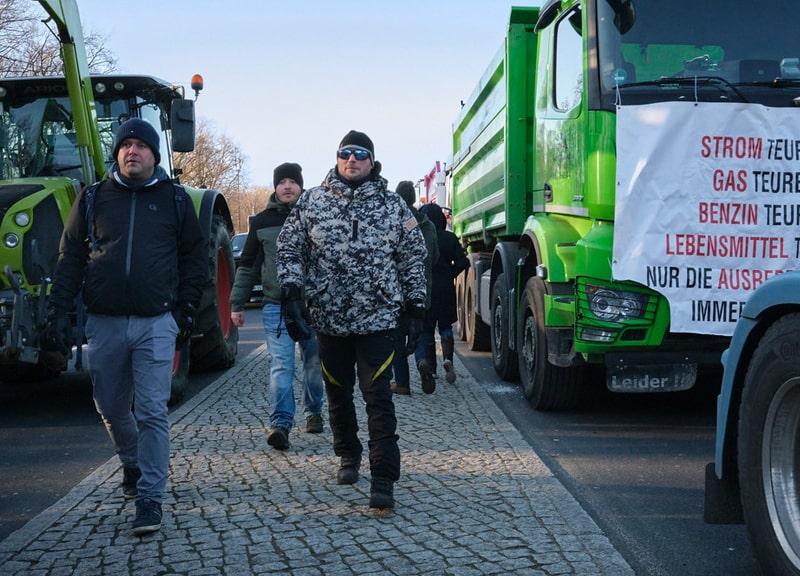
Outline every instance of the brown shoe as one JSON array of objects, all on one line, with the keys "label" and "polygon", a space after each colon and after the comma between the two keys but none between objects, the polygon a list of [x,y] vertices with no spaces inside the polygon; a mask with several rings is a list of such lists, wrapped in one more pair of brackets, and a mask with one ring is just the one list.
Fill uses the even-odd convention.
[{"label": "brown shoe", "polygon": [[410,387],[406,386],[400,386],[393,382],[390,386],[391,391],[395,394],[400,395],[411,395]]},{"label": "brown shoe", "polygon": [[323,432],[323,417],[320,415],[310,415],[306,420],[305,432],[310,433],[317,434]]}]

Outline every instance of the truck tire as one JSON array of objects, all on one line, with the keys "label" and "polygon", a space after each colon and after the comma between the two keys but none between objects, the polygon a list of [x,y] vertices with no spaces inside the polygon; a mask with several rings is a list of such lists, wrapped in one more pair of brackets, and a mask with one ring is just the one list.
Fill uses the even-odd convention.
[{"label": "truck tire", "polygon": [[516,352],[510,348],[509,327],[510,314],[514,312],[507,306],[508,300],[508,289],[505,273],[501,273],[496,279],[492,289],[491,311],[492,323],[490,327],[492,357],[495,371],[504,381],[515,381],[518,377],[518,360]]},{"label": "truck tire", "polygon": [[464,288],[465,284],[464,279],[467,274],[459,274],[455,280],[456,298],[456,309],[457,321],[455,333],[456,338],[461,341],[466,341],[465,311],[464,296]]},{"label": "truck tire", "polygon": [[478,308],[477,295],[475,291],[477,284],[474,272],[474,266],[468,269],[465,281],[464,298],[465,334],[468,349],[471,351],[486,351],[490,350],[490,329],[478,316]]},{"label": "truck tire", "polygon": [[205,288],[198,313],[196,331],[202,333],[202,337],[191,340],[191,370],[196,371],[204,371],[225,369],[233,365],[238,347],[238,330],[232,323],[230,317],[230,296],[235,272],[230,237],[222,217],[214,216],[210,232],[209,275],[211,282]]},{"label": "truck tire", "polygon": [[580,402],[582,394],[582,372],[580,367],[557,367],[548,362],[546,334],[544,320],[544,305],[545,287],[542,279],[534,276],[528,280],[520,303],[517,327],[517,346],[519,373],[525,396],[534,409],[543,411],[572,409]]},{"label": "truck tire", "polygon": [[187,387],[190,367],[190,343],[188,340],[178,349],[174,352],[171,389],[169,404],[172,405],[178,402],[182,399]]},{"label": "truck tire", "polygon": [[800,575],[800,501],[798,495],[800,477],[797,472],[800,434],[800,313],[785,315],[767,330],[757,346],[745,377],[738,431],[738,452],[739,478],[744,516],[755,556],[763,573],[771,575]]}]

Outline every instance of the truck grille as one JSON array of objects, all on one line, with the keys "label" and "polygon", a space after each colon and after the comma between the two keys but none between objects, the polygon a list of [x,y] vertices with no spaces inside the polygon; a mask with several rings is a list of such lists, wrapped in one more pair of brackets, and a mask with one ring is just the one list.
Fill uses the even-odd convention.
[{"label": "truck grille", "polygon": [[50,194],[33,209],[33,217],[30,229],[25,233],[23,241],[23,271],[29,284],[35,285],[41,283],[42,273],[40,266],[36,262],[32,245],[35,239],[40,259],[38,263],[44,266],[46,275],[53,275],[59,251],[59,244],[64,228],[55,198]]}]

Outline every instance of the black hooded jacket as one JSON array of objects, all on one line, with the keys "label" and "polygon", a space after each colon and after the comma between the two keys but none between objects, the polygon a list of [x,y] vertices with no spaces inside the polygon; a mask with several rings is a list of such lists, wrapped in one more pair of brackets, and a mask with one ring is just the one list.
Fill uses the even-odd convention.
[{"label": "black hooded jacket", "polygon": [[439,257],[433,268],[433,284],[431,314],[438,319],[440,325],[453,323],[456,319],[456,308],[454,279],[461,273],[469,268],[470,264],[456,236],[446,229],[446,219],[440,206],[436,204],[425,204],[420,208],[420,212],[429,218],[436,227],[439,253]]},{"label": "black hooded jacket", "polygon": [[70,310],[75,297],[83,286],[83,299],[89,313],[115,315],[154,316],[177,309],[186,304],[199,305],[203,288],[207,282],[207,246],[190,198],[184,197],[184,214],[179,217],[175,193],[186,194],[182,189],[176,191],[166,172],[158,166],[152,180],[134,187],[117,173],[115,165],[97,189],[94,204],[94,232],[96,239],[96,250],[89,243],[85,189],[73,205],[62,237],[50,304],[60,310]]}]

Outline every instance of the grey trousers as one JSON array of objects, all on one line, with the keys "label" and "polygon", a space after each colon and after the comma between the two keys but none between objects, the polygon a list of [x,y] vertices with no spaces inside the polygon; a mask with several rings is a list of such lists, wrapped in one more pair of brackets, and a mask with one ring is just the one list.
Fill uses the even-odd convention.
[{"label": "grey trousers", "polygon": [[89,371],[92,379],[94,401],[124,467],[138,466],[142,473],[137,485],[139,499],[147,498],[161,503],[166,486],[169,462],[169,425],[167,404],[170,396],[172,365],[178,328],[170,312],[155,317],[88,315],[86,327]]}]

